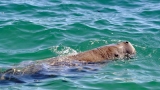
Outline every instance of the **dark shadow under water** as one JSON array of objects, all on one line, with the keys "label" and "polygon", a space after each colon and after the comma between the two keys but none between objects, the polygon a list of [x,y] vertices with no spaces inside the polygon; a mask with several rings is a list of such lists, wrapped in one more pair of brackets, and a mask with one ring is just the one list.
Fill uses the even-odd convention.
[{"label": "dark shadow under water", "polygon": [[[9,85],[17,83],[39,83],[41,80],[46,79],[53,78],[64,77],[64,76],[68,78],[76,79],[81,78],[85,75],[88,74],[95,73],[95,71],[99,70],[100,67],[106,64],[106,62],[92,63],[86,63],[84,64],[80,62],[73,62],[76,63],[76,66],[62,65],[51,66],[44,64],[39,65],[35,65],[34,68],[37,67],[35,68],[40,68],[42,69],[38,71],[33,73],[29,73],[25,74],[21,72],[22,73],[13,73],[13,71],[15,69],[8,69],[0,72],[0,85]],[[20,68],[26,67],[26,65],[23,66],[23,64],[18,66],[22,67]],[[17,65],[16,69],[19,68]],[[67,76],[64,75],[69,75]],[[25,63],[27,63],[26,61]],[[28,64],[30,64],[29,62]],[[10,73],[11,71],[12,73]]]}]

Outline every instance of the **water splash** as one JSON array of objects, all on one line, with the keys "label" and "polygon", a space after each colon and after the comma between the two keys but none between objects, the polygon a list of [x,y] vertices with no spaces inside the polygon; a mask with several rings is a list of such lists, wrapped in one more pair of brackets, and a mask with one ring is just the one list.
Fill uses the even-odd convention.
[{"label": "water splash", "polygon": [[54,53],[55,53],[60,56],[68,55],[72,55],[77,54],[77,51],[73,49],[70,47],[65,46],[61,45],[57,46],[54,46],[49,49],[51,51]]}]

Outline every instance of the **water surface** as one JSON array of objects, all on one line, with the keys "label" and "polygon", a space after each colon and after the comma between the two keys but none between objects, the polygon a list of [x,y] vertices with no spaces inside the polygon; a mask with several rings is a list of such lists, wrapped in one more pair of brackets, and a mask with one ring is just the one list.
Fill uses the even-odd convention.
[{"label": "water surface", "polygon": [[100,69],[91,73],[88,71],[84,72],[70,73],[64,73],[60,76],[56,78],[45,79],[40,81],[39,83],[31,83],[19,84],[13,83],[10,85],[1,85],[0,89],[13,89],[17,90],[21,89],[26,90],[30,89],[41,90],[45,89],[72,90],[80,90],[84,89],[91,90],[129,90],[133,89],[140,90],[160,90],[160,77],[159,79],[160,71],[160,56],[160,47],[159,43],[160,39],[160,0],[109,0],[111,1],[103,0],[96,0],[92,1],[88,0],[82,0],[78,1],[72,0],[1,0],[0,5],[0,68],[6,68],[18,63],[26,61],[34,61],[47,58],[54,57],[61,55],[66,55],[92,49],[103,45],[120,42],[121,41],[129,41],[133,44],[137,51],[137,55],[135,59],[130,60],[126,61],[123,60],[110,62],[102,66],[95,66]]}]

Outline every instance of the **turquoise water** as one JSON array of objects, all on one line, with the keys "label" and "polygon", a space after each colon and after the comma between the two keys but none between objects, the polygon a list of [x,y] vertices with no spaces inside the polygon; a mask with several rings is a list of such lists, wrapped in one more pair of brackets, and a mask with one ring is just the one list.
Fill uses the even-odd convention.
[{"label": "turquoise water", "polygon": [[101,46],[122,41],[129,41],[133,44],[137,51],[136,59],[127,60],[127,61],[122,60],[110,62],[104,65],[97,65],[98,70],[94,71],[90,71],[73,73],[66,73],[62,72],[61,76],[55,78],[51,78],[42,80],[38,83],[27,83],[21,84],[13,83],[9,85],[0,85],[0,89],[11,90],[17,90],[21,89],[26,90],[30,89],[39,90],[47,89],[56,90],[80,90],[84,89],[89,90],[160,90],[160,56],[160,43],[159,45],[160,37],[160,0],[90,0],[81,0],[77,1],[73,0],[1,0],[0,3],[0,68],[4,68],[12,66],[21,62],[34,61],[62,55],[67,55],[72,53],[76,53],[95,48]]}]

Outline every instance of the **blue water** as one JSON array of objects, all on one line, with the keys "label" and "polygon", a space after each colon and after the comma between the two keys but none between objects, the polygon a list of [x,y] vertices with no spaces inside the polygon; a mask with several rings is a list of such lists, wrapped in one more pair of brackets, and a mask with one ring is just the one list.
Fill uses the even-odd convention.
[{"label": "blue water", "polygon": [[81,52],[95,48],[101,46],[119,42],[124,41],[130,41],[136,49],[137,53],[136,58],[127,61],[123,60],[116,61],[110,62],[104,65],[96,65],[91,68],[92,69],[96,68],[97,70],[81,72],[72,73],[70,72],[65,73],[65,68],[62,68],[60,72],[60,76],[53,78],[43,79],[37,82],[31,82],[22,84],[12,83],[8,85],[0,85],[0,89],[13,90],[17,90],[21,89],[26,90],[30,89],[41,90],[45,89],[70,90],[80,90],[84,89],[89,90],[132,90],[130,89],[139,90],[160,90],[160,77],[159,79],[160,71],[160,56],[160,47],[159,43],[160,39],[160,0],[109,0],[111,1],[103,0],[96,0],[92,1],[88,0],[83,1],[83,0],[78,1],[72,0],[5,0],[1,0],[0,5],[0,68],[8,68],[18,64],[22,62],[27,62],[46,59],[47,58]]}]

